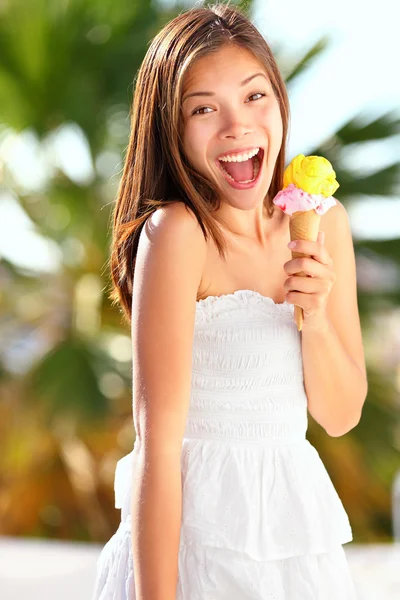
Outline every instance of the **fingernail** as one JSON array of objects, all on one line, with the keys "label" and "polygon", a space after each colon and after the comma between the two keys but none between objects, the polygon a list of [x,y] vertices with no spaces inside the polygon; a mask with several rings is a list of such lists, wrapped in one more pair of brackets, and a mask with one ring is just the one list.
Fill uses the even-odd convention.
[{"label": "fingernail", "polygon": [[288,245],[289,248],[295,248],[296,246],[296,241],[291,241]]}]

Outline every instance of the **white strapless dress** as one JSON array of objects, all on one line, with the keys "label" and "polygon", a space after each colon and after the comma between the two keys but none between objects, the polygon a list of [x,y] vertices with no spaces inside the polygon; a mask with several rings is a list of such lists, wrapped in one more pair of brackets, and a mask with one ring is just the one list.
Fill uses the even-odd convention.
[{"label": "white strapless dress", "polygon": [[[279,304],[255,291],[239,290],[234,293],[209,297],[196,303],[196,315],[192,359],[192,380],[190,404],[182,446],[182,513],[176,600],[358,600],[342,543],[352,541],[352,532],[347,514],[317,451],[306,438],[307,424],[307,405],[302,366],[301,337],[294,320],[294,306],[286,302]],[[135,600],[134,573],[131,548],[130,485],[139,443],[137,438],[133,451],[118,462],[115,477],[116,508],[121,508],[121,525],[104,547],[99,558],[93,600]]]}]

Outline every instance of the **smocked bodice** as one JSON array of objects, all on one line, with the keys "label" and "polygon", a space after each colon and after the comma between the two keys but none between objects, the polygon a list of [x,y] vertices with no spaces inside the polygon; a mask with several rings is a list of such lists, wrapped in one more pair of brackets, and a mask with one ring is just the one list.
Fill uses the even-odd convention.
[{"label": "smocked bodice", "polygon": [[240,290],[234,293],[221,296],[211,296],[197,303],[192,355],[192,376],[191,395],[185,437],[198,437],[229,440],[238,442],[267,444],[290,443],[304,439],[307,427],[307,398],[304,390],[300,333],[297,329],[294,319],[294,306],[288,303],[277,304],[270,298],[249,290]]}]

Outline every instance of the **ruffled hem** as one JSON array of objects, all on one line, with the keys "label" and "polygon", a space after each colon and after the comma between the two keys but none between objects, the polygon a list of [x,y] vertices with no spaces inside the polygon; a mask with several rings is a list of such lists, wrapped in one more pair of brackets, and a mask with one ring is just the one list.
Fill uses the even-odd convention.
[{"label": "ruffled hem", "polygon": [[279,560],[255,561],[242,552],[232,551],[211,547],[190,544],[181,546],[179,558],[179,573],[176,600],[261,600],[358,600],[354,583],[343,547],[339,545],[324,553],[302,555]]},{"label": "ruffled hem", "polygon": [[[317,451],[307,440],[285,446],[251,446],[214,441],[184,438],[182,450],[182,506],[181,543],[193,542],[199,545],[244,552],[253,560],[275,560],[313,553],[324,553],[336,546],[352,541],[353,537],[348,516]],[[122,519],[126,519],[130,512],[130,483],[134,457],[133,452],[118,463],[115,481],[116,506],[122,509]]]},{"label": "ruffled hem", "polygon": [[[339,545],[324,553],[302,555],[279,560],[257,561],[248,557],[246,553],[188,543],[181,543],[178,558],[179,563],[176,600],[257,600],[322,600],[358,600],[354,584],[343,547]],[[117,531],[104,547],[97,562],[97,576],[92,600],[135,600],[134,572],[131,546],[130,521],[121,523]]]},{"label": "ruffled hem", "polygon": [[97,568],[96,579],[93,593],[92,600],[135,600],[135,593],[130,520],[121,522],[116,532],[104,546],[97,561]]}]

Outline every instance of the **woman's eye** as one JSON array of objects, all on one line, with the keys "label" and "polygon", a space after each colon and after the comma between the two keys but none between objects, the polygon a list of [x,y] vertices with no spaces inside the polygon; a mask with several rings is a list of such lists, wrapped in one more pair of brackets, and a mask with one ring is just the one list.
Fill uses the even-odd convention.
[{"label": "woman's eye", "polygon": [[[201,114],[206,114],[204,113],[200,113],[199,111],[209,108],[211,107],[203,106],[193,111],[192,115]],[[267,95],[265,94],[267,93],[257,92],[252,94],[247,98],[251,98],[258,95],[259,96],[263,97]]]},{"label": "woman's eye", "polygon": [[265,93],[257,92],[258,93],[254,93],[249,96],[249,98],[250,98],[257,95],[261,96],[262,97],[267,95]]},{"label": "woman's eye", "polygon": [[197,109],[191,114],[194,115],[199,114],[203,114],[205,113],[200,113],[198,112],[204,109],[209,108],[211,107],[201,107]]}]

